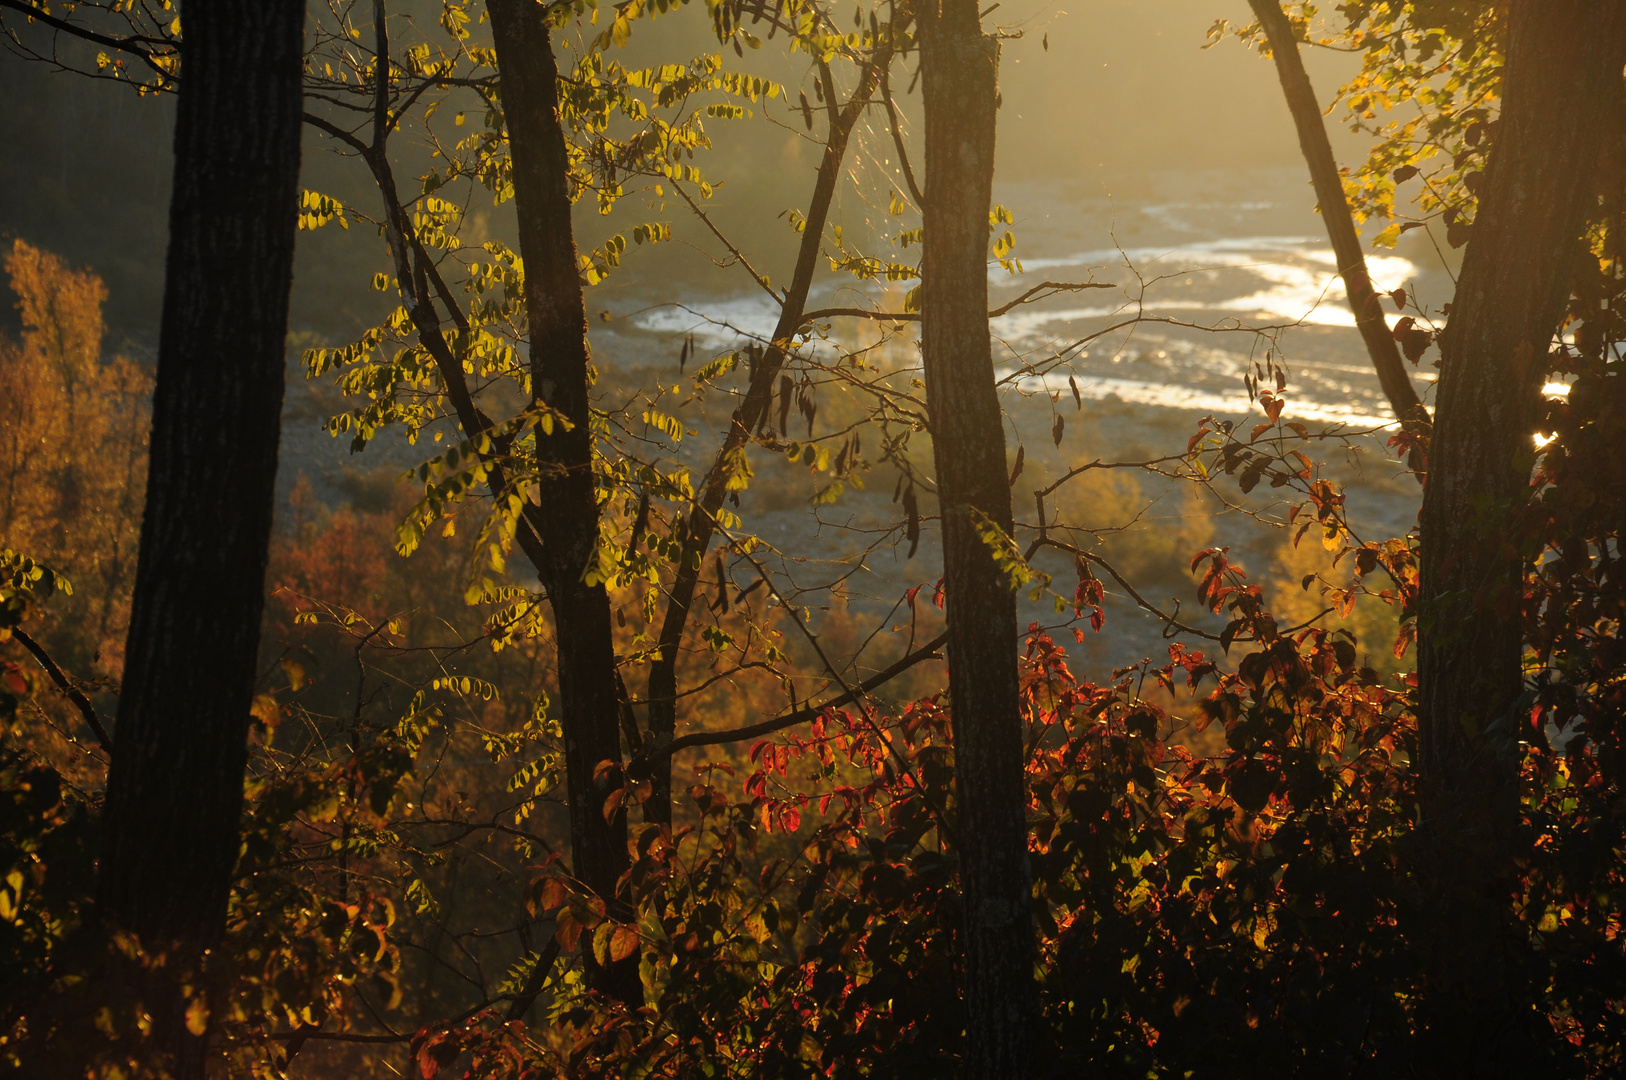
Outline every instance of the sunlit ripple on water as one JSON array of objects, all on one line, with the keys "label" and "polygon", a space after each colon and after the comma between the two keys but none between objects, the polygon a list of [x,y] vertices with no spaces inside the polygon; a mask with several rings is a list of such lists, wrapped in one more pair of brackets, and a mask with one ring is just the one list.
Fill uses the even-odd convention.
[{"label": "sunlit ripple on water", "polygon": [[[1054,302],[1023,306],[992,321],[1001,380],[1025,393],[1063,391],[1069,371],[1077,376],[1081,397],[1236,416],[1251,409],[1241,381],[1247,361],[1257,350],[1216,345],[1197,349],[1154,330],[1138,330],[1138,342],[1164,346],[1155,371],[1136,371],[1141,379],[1102,375],[1080,354],[1060,376],[1013,378],[1018,358],[1033,361],[1138,313],[1168,317],[1198,325],[1296,326],[1352,330],[1355,326],[1331,249],[1313,237],[1260,235],[1207,240],[1176,245],[1092,249],[1065,256],[1023,260],[1024,274],[1012,275],[996,264],[989,265],[992,302],[998,304],[1044,280],[1111,281],[1116,288],[1068,296],[1087,296],[1093,303],[1056,306]],[[701,348],[719,350],[771,335],[779,312],[771,299],[761,294],[741,294],[643,310],[629,320],[637,330],[660,336],[694,335]],[[1289,388],[1289,417],[1372,428],[1393,424],[1368,368],[1328,355],[1320,366],[1315,356],[1302,361],[1320,376]],[[1409,259],[1385,254],[1367,259],[1376,286],[1387,292],[1413,281],[1418,270]],[[844,287],[842,305],[854,305],[852,285]],[[826,288],[814,306],[832,302],[833,290]],[[878,305],[879,295],[860,296]],[[1401,315],[1387,311],[1392,325]]]}]

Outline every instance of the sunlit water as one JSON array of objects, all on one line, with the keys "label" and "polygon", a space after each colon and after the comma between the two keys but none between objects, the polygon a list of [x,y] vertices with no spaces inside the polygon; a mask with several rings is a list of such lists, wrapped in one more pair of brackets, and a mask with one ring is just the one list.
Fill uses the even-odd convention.
[{"label": "sunlit water", "polygon": [[[1131,195],[1080,194],[1065,184],[1011,186],[995,194],[1015,212],[1021,274],[990,264],[991,304],[998,307],[1040,282],[1109,282],[1113,288],[1064,293],[993,319],[995,369],[1008,419],[1008,456],[1022,448],[1026,465],[1014,488],[1019,543],[1027,544],[1037,523],[1032,493],[1081,461],[1146,459],[1180,451],[1201,417],[1257,424],[1261,417],[1243,382],[1270,358],[1288,374],[1284,419],[1350,434],[1347,444],[1325,442],[1311,452],[1350,488],[1350,515],[1364,539],[1401,535],[1415,522],[1419,488],[1384,445],[1394,420],[1364,352],[1307,184],[1292,170],[1154,177]],[[850,492],[829,506],[809,505],[820,478],[759,453],[758,476],[739,507],[740,532],[760,535],[777,549],[764,558],[784,591],[820,617],[823,584],[845,575],[851,608],[869,620],[885,621],[906,588],[936,580],[941,562],[931,522],[914,559],[892,546],[870,549],[902,513],[890,500],[898,474],[887,464],[874,468],[864,494]],[[700,360],[771,337],[779,309],[760,289],[690,291],[667,280],[640,284],[635,266],[612,296],[588,301],[611,318],[593,325],[593,342],[607,391],[679,383],[679,342],[692,335]],[[1213,515],[1219,504],[1198,502],[1144,472],[1137,478],[1148,509],[1137,521],[1089,520],[1093,502],[1074,503],[1075,524],[1101,531],[1108,552],[1178,534],[1229,546],[1260,577],[1270,573],[1284,534],[1233,510],[1194,530],[1192,517]],[[1114,586],[1107,630],[1078,654],[1091,673],[1163,652],[1161,623],[1136,611]],[[1383,291],[1404,287],[1429,310],[1450,297],[1451,281],[1427,249],[1415,242],[1407,250],[1370,255],[1373,282]],[[824,275],[809,305],[888,307],[900,303],[907,285],[881,289]],[[1153,570],[1146,595],[1195,622],[1193,586],[1171,548],[1168,566]],[[688,422],[699,430],[679,452],[697,470],[709,461],[732,404],[722,396]],[[1284,493],[1259,490],[1246,498],[1222,481],[1227,498],[1273,517],[1285,513]],[[876,325],[852,331],[839,321],[812,354],[827,362]],[[910,329],[878,355],[899,369],[919,366]],[[1056,575],[1056,592],[1071,596],[1070,563],[1047,557],[1038,564]],[[897,652],[884,633],[859,667],[881,667]],[[1056,624],[1053,600],[1024,605],[1023,618]],[[1419,392],[1431,400],[1433,353],[1413,372]],[[1051,438],[1058,412],[1067,424],[1060,447]],[[755,570],[738,560],[732,571],[744,583]],[[329,464],[344,457],[324,439]],[[930,467],[923,441],[912,457]],[[1401,314],[1386,301],[1391,323]],[[737,388],[744,372],[724,381]]]},{"label": "sunlit water", "polygon": [[[1332,253],[1300,176],[1279,172],[1227,180],[1230,186],[1255,189],[1231,198],[1166,197],[1203,184],[1203,178],[1167,177],[1143,199],[1073,198],[1063,185],[1021,187],[998,196],[1016,211],[1020,275],[990,263],[991,306],[1000,306],[1040,282],[1110,282],[1114,288],[1064,293],[993,319],[995,369],[1008,419],[1008,456],[1022,448],[1026,466],[1013,489],[1020,543],[1027,544],[1037,523],[1032,493],[1072,466],[1095,458],[1141,460],[1180,451],[1201,417],[1255,424],[1262,418],[1243,381],[1270,357],[1288,373],[1286,420],[1349,434],[1348,443],[1325,442],[1312,451],[1351,492],[1350,513],[1364,539],[1403,534],[1414,522],[1419,488],[1383,445],[1395,422],[1357,334]],[[644,370],[649,355],[676,358],[678,341],[690,334],[704,355],[771,338],[779,308],[759,290],[729,294],[687,296],[663,303],[658,295],[626,297],[596,348],[614,362]],[[888,502],[896,474],[882,466],[870,483],[880,497],[852,497],[819,510],[741,507],[746,526],[781,546],[787,560],[776,565],[804,587],[843,572],[898,510]],[[1139,521],[1085,520],[1072,523],[1103,531],[1107,551],[1168,534],[1204,535],[1187,519],[1215,513],[1217,503],[1193,503],[1167,484],[1140,472],[1140,489],[1151,506]],[[893,549],[870,553],[849,583],[860,606],[879,616],[905,588],[937,578],[938,554],[931,529],[913,561]],[[1163,652],[1160,622],[1136,611],[1114,586],[1108,629],[1079,656],[1092,672]],[[1231,546],[1258,576],[1268,574],[1283,542],[1283,532],[1232,511],[1215,519],[1209,543]],[[1372,253],[1368,267],[1381,291],[1404,287],[1427,307],[1449,298],[1450,278],[1420,265],[1409,253]],[[891,311],[904,290],[826,281],[809,306],[861,306]],[[1191,622],[1192,588],[1171,552],[1170,565],[1153,574],[1144,592],[1168,611],[1178,601]],[[1285,512],[1284,492],[1258,491],[1246,498],[1230,482],[1226,497],[1278,518]],[[919,365],[911,330],[888,353],[899,366]],[[1055,625],[1054,600],[1024,605],[1023,618]],[[1072,592],[1069,564],[1043,557],[1063,596]],[[1421,395],[1431,398],[1433,354],[1413,373]],[[1068,425],[1059,448],[1051,437],[1058,412]],[[824,344],[814,354],[827,361],[835,352]],[[697,439],[696,455],[715,444]],[[1402,314],[1389,302],[1391,324]]]}]

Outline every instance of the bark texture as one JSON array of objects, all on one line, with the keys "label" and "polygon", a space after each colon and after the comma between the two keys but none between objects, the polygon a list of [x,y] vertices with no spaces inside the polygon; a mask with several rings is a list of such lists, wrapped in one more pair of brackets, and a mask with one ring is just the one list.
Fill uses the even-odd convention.
[{"label": "bark texture", "polygon": [[[98,890],[101,911],[110,922],[137,933],[149,948],[173,951],[172,971],[194,965],[221,939],[237,855],[249,716],[259,636],[283,393],[286,324],[297,216],[304,4],[296,0],[223,0],[187,11],[185,65],[179,90],[170,230],[144,519],[106,805]],[[172,999],[153,1001],[156,1041],[176,1056],[173,1068],[182,1079],[202,1075],[204,1040],[189,1036]]]},{"label": "bark texture", "polygon": [[1395,340],[1387,324],[1379,295],[1375,292],[1326,129],[1319,104],[1300,55],[1291,24],[1276,0],[1249,0],[1267,36],[1283,92],[1296,127],[1301,148],[1356,323],[1385,394],[1395,414],[1413,435],[1427,436],[1430,425],[1429,414],[1417,394]]},{"label": "bark texture", "polygon": [[1424,796],[1420,859],[1426,925],[1429,1027],[1442,1059],[1459,1063],[1461,1075],[1504,1075],[1526,1066],[1534,1045],[1551,1036],[1525,1024],[1533,1015],[1516,1001],[1522,945],[1510,908],[1518,823],[1518,705],[1521,694],[1520,557],[1506,534],[1511,511],[1527,496],[1533,418],[1551,344],[1563,316],[1599,153],[1607,130],[1621,122],[1622,67],[1626,62],[1626,6],[1606,0],[1516,0],[1509,7],[1501,116],[1448,325],[1441,340],[1441,369],[1429,474],[1423,501],[1418,703]]},{"label": "bark texture", "polygon": [[[629,865],[625,809],[604,817],[605,798],[623,784],[618,683],[609,601],[603,584],[587,584],[583,573],[595,559],[599,536],[599,513],[592,462],[587,325],[571,219],[566,146],[559,114],[558,76],[544,7],[529,0],[490,0],[488,5],[499,64],[501,93],[511,152],[520,250],[524,262],[532,396],[568,417],[570,431],[536,432],[544,513],[535,516],[542,540],[540,575],[554,613],[557,640],[561,721],[564,734],[574,873],[614,909],[624,904],[616,886]],[[637,954],[604,967],[583,950],[589,985],[635,1006],[643,1004]]]},{"label": "bark texture", "polygon": [[1013,521],[1002,420],[994,380],[987,313],[987,252],[996,127],[998,46],[981,32],[975,0],[943,0],[920,17],[925,149],[924,244],[922,254],[922,345],[943,537],[950,687],[957,784],[957,835],[965,916],[966,1077],[1008,1080],[1032,1075],[1036,996],[1032,978],[1031,890],[1026,838],[1022,730],[1018,701],[1016,597],[979,532],[978,517],[1010,533]]}]

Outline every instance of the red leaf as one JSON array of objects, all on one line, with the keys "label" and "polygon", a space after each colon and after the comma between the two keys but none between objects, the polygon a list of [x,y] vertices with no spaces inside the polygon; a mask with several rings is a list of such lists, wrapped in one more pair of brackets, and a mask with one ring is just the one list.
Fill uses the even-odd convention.
[{"label": "red leaf", "polygon": [[639,943],[639,936],[634,927],[626,925],[617,925],[610,936],[608,952],[612,962],[620,961],[635,953]]},{"label": "red leaf", "polygon": [[542,880],[540,888],[537,892],[536,910],[533,914],[554,910],[561,907],[567,900],[567,891],[562,881],[555,877],[549,877]]},{"label": "red leaf", "polygon": [[604,802],[602,811],[605,822],[611,822],[620,810],[627,793],[625,788],[619,788],[611,792]]},{"label": "red leaf", "polygon": [[568,906],[560,910],[557,916],[557,925],[555,937],[563,951],[570,952],[576,950],[583,927],[575,918],[573,912]]},{"label": "red leaf", "polygon": [[1434,334],[1417,326],[1415,318],[1408,316],[1397,321],[1392,332],[1395,339],[1401,344],[1402,350],[1408,360],[1416,365],[1434,339]]},{"label": "red leaf", "polygon": [[434,1080],[442,1068],[454,1061],[462,1049],[450,1031],[438,1032],[425,1038],[428,1029],[421,1029],[412,1041],[416,1047],[414,1055],[423,1080]]},{"label": "red leaf", "polygon": [[1394,647],[1393,654],[1397,660],[1403,658],[1416,636],[1416,624],[1413,618],[1402,623]]}]

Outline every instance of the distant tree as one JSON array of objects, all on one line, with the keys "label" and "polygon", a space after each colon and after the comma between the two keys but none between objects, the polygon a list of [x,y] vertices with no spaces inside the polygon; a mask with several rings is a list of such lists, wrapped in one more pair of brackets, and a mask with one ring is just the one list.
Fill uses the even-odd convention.
[{"label": "distant tree", "polygon": [[120,670],[136,557],[152,376],[128,356],[103,357],[105,285],[94,273],[70,269],[60,258],[17,238],[5,262],[24,328],[20,342],[0,341],[0,385],[7,389],[7,416],[0,428],[0,546],[28,552],[49,552],[54,565],[76,586],[67,608],[56,609],[44,635],[59,659],[71,667],[116,678]]},{"label": "distant tree", "polygon": [[187,10],[186,62],[179,93],[169,240],[146,500],[126,661],[105,810],[99,893],[100,910],[111,923],[137,934],[150,951],[170,954],[151,1004],[155,1042],[182,1080],[201,1076],[210,1002],[200,968],[221,937],[238,853],[249,712],[254,686],[282,402],[286,325],[298,204],[304,5],[297,0],[208,4]]}]

